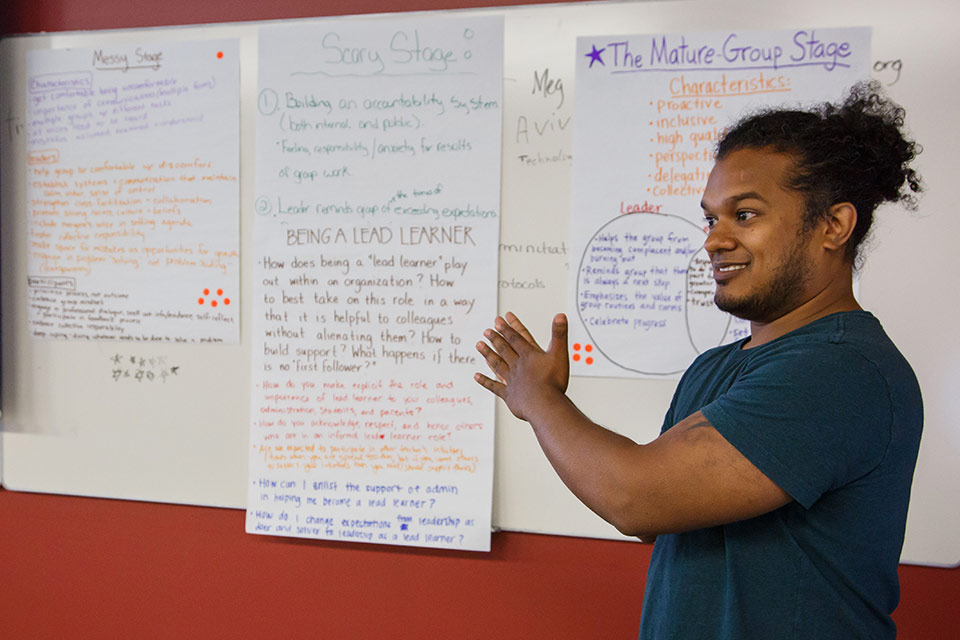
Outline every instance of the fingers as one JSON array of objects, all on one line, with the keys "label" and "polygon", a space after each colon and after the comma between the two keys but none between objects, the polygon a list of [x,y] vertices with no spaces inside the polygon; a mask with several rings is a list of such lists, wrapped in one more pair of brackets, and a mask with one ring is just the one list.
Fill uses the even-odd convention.
[{"label": "fingers", "polygon": [[542,351],[529,331],[513,313],[508,312],[505,317],[496,317],[494,323],[494,329],[489,329],[484,332],[484,336],[490,344],[478,343],[476,348],[484,357],[491,369],[495,371],[501,380],[509,371],[510,366],[514,363],[519,356],[520,352],[532,348],[542,354]]},{"label": "fingers", "polygon": [[505,315],[505,319],[508,325],[520,335],[524,339],[535,346],[537,344],[533,336],[521,321],[511,312],[507,312]]},{"label": "fingers", "polygon": [[[476,347],[477,351],[483,356],[488,366],[497,376],[500,381],[504,381],[509,372],[509,366],[503,358],[493,349],[484,342],[477,342]],[[489,330],[484,335],[494,333]],[[502,338],[498,339],[502,342]]]},{"label": "fingers", "polygon": [[513,314],[508,314],[524,333],[521,333],[506,320],[501,317],[495,318],[494,327],[505,342],[512,350],[512,355],[514,359],[520,353],[532,348],[542,353],[542,351],[527,330]]},{"label": "fingers", "polygon": [[509,365],[515,361],[517,357],[517,352],[513,347],[505,334],[504,329],[509,329],[501,318],[498,317],[495,321],[495,330],[488,329],[484,332],[484,336],[490,344],[494,351]]},{"label": "fingers", "polygon": [[563,314],[558,314],[553,318],[551,340],[547,351],[552,354],[562,354],[565,358],[568,348],[568,325],[566,316]]},{"label": "fingers", "polygon": [[[509,382],[511,367],[520,356],[520,352],[527,353],[532,349],[537,352],[543,353],[530,332],[513,313],[508,312],[504,317],[497,317],[494,322],[494,329],[487,329],[483,334],[489,345],[483,341],[476,343],[476,349],[483,357],[489,368],[497,376],[497,381],[477,372],[474,377],[477,382],[501,398],[505,398],[506,386]],[[566,356],[566,319],[561,313],[554,320],[552,345],[556,343]],[[562,320],[560,328],[557,327],[558,319]],[[558,341],[558,336],[563,339]]]},{"label": "fingers", "polygon": [[475,381],[482,386],[501,398],[504,398],[504,394],[506,389],[505,385],[477,372],[474,376]]}]

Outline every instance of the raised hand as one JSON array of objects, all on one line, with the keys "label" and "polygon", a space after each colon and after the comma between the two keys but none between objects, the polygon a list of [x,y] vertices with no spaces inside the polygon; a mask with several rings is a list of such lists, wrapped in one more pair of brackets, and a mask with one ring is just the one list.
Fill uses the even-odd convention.
[{"label": "raised hand", "polygon": [[536,342],[528,330],[514,314],[508,312],[505,317],[496,317],[493,328],[485,331],[484,336],[489,343],[478,342],[476,347],[498,380],[479,373],[475,374],[475,380],[503,400],[516,417],[529,421],[542,409],[565,393],[569,379],[569,364],[567,344],[567,319],[562,313],[554,317],[550,344],[545,352]]}]

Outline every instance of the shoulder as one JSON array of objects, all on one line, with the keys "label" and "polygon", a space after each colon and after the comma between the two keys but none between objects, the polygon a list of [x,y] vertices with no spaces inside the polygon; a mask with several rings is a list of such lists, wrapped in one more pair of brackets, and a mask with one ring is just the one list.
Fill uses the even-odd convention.
[{"label": "shoulder", "polygon": [[717,346],[700,353],[686,370],[681,378],[681,385],[685,378],[696,378],[707,372],[714,372],[719,368],[723,368],[743,358],[742,347],[746,339],[742,339],[735,342]]},{"label": "shoulder", "polygon": [[[796,376],[795,383],[819,385],[832,384],[840,376],[850,385],[858,386],[882,384],[885,388],[905,385],[918,387],[915,375],[904,357],[887,335],[878,320],[866,311],[837,313],[817,320],[765,345],[752,349],[745,370],[763,369],[767,373],[782,368]],[[814,376],[797,376],[800,372],[815,373]]]}]

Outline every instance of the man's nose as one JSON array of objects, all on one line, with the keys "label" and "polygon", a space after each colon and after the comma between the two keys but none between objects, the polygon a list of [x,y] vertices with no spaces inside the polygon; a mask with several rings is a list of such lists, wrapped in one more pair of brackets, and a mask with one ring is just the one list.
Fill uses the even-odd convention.
[{"label": "man's nose", "polygon": [[717,221],[709,231],[704,243],[704,249],[709,253],[733,250],[736,246],[736,238],[729,225],[721,221]]}]

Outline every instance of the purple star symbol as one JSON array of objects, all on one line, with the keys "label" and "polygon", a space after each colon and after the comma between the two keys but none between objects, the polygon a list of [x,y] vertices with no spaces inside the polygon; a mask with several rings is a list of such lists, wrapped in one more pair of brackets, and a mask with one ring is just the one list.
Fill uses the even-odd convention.
[{"label": "purple star symbol", "polygon": [[599,62],[602,66],[606,66],[605,65],[601,57],[602,52],[605,51],[605,48],[597,49],[595,45],[592,45],[592,51],[584,55],[590,59],[590,63],[589,67],[592,68],[594,62]]}]

